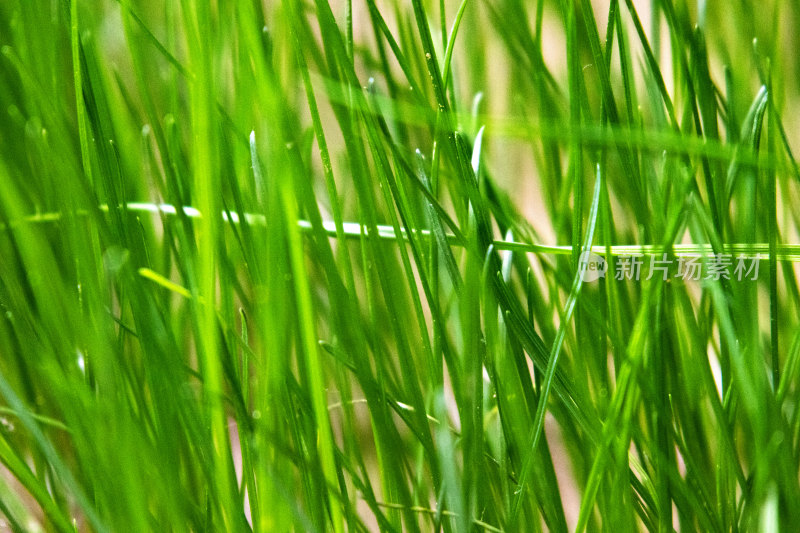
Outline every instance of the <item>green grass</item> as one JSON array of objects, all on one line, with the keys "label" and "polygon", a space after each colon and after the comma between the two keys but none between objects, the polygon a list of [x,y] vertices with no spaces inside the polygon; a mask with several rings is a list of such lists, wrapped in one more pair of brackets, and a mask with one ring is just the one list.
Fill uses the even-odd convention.
[{"label": "green grass", "polygon": [[[800,526],[800,224],[796,122],[800,94],[796,5],[784,2],[440,0],[157,2],[147,0],[8,0],[0,4],[0,529],[15,531],[714,531],[796,531]],[[592,281],[582,251],[606,257],[607,277]],[[615,278],[633,255],[644,261],[641,280]],[[736,279],[738,259],[759,264],[758,279]],[[731,261],[729,278],[707,275],[724,253]],[[669,281],[648,274],[653,260],[667,260]],[[679,275],[692,261],[704,268],[698,281]]]}]

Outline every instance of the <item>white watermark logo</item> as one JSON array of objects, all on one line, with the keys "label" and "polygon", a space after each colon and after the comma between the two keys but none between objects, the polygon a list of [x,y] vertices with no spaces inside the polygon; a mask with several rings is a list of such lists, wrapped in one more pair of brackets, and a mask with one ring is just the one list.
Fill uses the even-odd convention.
[{"label": "white watermark logo", "polygon": [[[648,280],[657,277],[665,281],[672,278],[679,278],[684,281],[720,280],[753,281],[758,280],[760,256],[751,257],[741,254],[735,258],[730,254],[712,254],[704,256],[696,256],[682,255],[672,259],[665,253],[660,256],[624,255],[616,257],[613,278],[618,281],[631,280],[635,281]],[[601,256],[585,250],[579,257],[579,271],[584,282],[591,282],[605,277],[608,272],[608,262]]]},{"label": "white watermark logo", "polygon": [[607,262],[603,257],[588,250],[582,252],[579,258],[579,271],[582,272],[582,280],[585,282],[591,282],[601,278],[605,278],[608,266]]}]

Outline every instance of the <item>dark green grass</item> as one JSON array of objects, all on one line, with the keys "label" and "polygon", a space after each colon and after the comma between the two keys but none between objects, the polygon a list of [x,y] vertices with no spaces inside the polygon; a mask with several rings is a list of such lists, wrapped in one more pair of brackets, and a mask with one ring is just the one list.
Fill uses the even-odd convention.
[{"label": "dark green grass", "polygon": [[[9,0],[0,5],[0,516],[11,531],[794,531],[800,527],[800,391],[798,167],[793,155],[799,94],[795,5],[781,2],[561,1],[264,2]],[[760,260],[758,280],[680,278],[676,265],[692,255],[708,270],[720,254]],[[607,278],[588,282],[581,251],[606,256]],[[614,279],[631,254],[645,260],[641,280]],[[647,276],[650,260],[670,260],[669,281]]]}]

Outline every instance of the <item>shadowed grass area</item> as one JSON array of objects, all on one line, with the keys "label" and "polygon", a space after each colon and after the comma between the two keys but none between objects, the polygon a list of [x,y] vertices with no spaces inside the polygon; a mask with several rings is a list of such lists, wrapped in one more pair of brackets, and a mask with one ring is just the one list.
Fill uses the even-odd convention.
[{"label": "shadowed grass area", "polygon": [[8,0],[0,4],[0,528],[15,531],[731,531],[793,531],[800,528],[800,330],[798,168],[795,158],[799,86],[795,4],[782,2],[431,0],[299,1]]}]

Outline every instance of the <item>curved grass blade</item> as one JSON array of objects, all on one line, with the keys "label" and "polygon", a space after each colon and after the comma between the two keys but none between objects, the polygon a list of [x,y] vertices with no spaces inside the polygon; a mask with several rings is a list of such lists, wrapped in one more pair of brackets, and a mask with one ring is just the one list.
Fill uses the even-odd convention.
[{"label": "curved grass blade", "polygon": [[[516,525],[521,503],[526,494],[528,479],[531,473],[536,450],[544,430],[544,420],[550,393],[552,387],[558,361],[575,306],[580,295],[587,263],[580,262],[572,286],[563,310],[561,320],[556,338],[551,348],[547,366],[543,378],[533,427],[531,431],[530,444],[520,475],[509,520],[509,524]],[[591,249],[597,220],[598,209],[602,184],[602,175],[598,163],[592,202],[582,252],[586,252]]]}]

